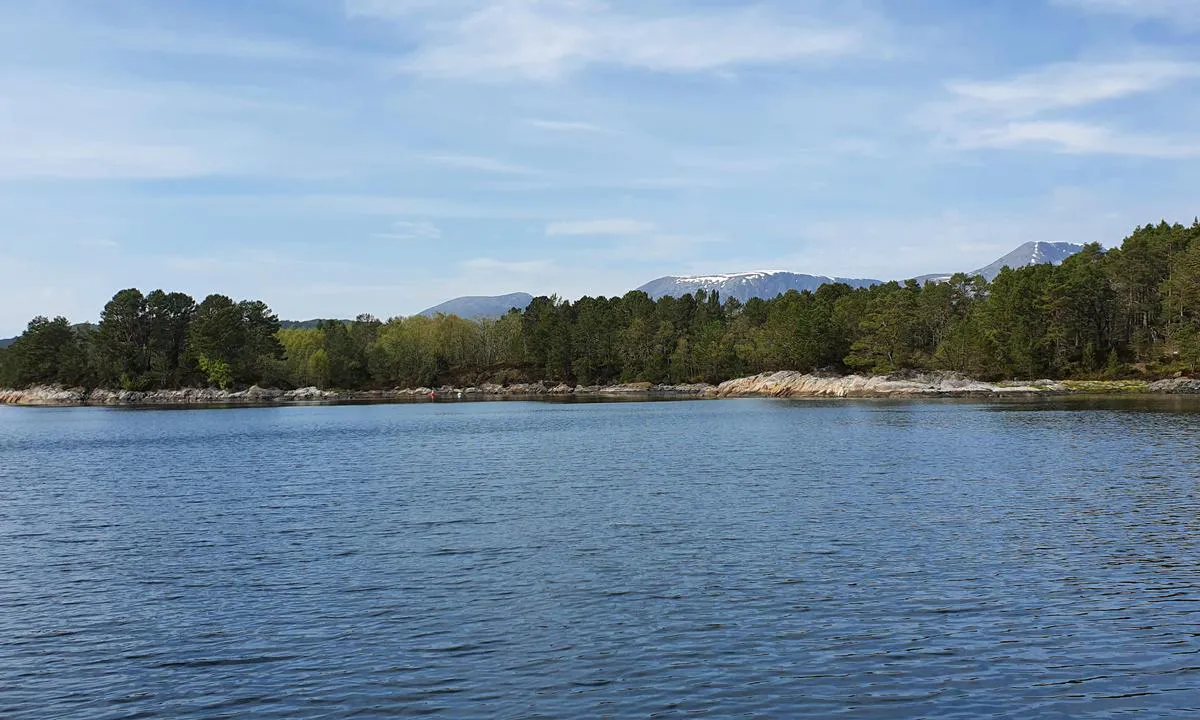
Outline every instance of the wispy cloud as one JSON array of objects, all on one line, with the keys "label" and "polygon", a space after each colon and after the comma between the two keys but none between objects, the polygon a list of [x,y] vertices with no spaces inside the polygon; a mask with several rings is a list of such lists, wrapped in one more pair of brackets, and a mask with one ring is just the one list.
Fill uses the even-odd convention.
[{"label": "wispy cloud", "polygon": [[428,221],[395,221],[390,229],[386,231],[372,234],[372,238],[401,241],[428,241],[442,238],[442,232],[436,225]]},{"label": "wispy cloud", "polygon": [[58,139],[46,137],[29,142],[17,142],[0,144],[0,179],[66,179],[87,180],[166,179],[197,177],[213,174],[225,169],[220,162],[196,148],[183,145],[158,145],[145,143],[89,141],[82,139]]},{"label": "wispy cloud", "polygon": [[610,129],[592,123],[573,121],[561,121],[538,119],[528,120],[529,125],[540,129],[557,132],[578,133],[612,133]]},{"label": "wispy cloud", "polygon": [[705,247],[721,243],[721,238],[710,235],[701,235],[658,233],[654,233],[643,236],[624,238],[612,248],[604,251],[600,255],[605,261],[630,261],[634,262],[667,261],[678,262],[680,258],[693,258]]},{"label": "wispy cloud", "polygon": [[553,269],[554,263],[549,260],[502,260],[484,257],[470,259],[462,262],[460,266],[464,271],[475,273],[513,275],[535,275],[548,272]]},{"label": "wispy cloud", "polygon": [[250,194],[228,197],[224,196],[182,195],[159,200],[163,205],[189,211],[222,208],[253,212],[265,210],[290,216],[309,215],[332,215],[345,217],[398,216],[418,216],[441,219],[468,219],[545,221],[556,214],[545,208],[510,202],[501,204],[473,202],[467,199],[377,194]]},{"label": "wispy cloud", "polygon": [[486,173],[510,175],[527,175],[536,174],[536,170],[520,165],[511,163],[492,157],[469,155],[452,155],[427,155],[422,157],[427,161],[449,167]]},{"label": "wispy cloud", "polygon": [[345,53],[328,51],[312,46],[280,39],[197,32],[178,32],[155,28],[135,28],[96,27],[77,31],[80,40],[98,42],[120,49],[133,52],[184,56],[213,57],[255,61],[304,62],[327,62],[346,57]]},{"label": "wispy cloud", "polygon": [[550,237],[573,236],[591,236],[595,237],[630,236],[641,235],[652,231],[655,226],[649,223],[632,219],[600,219],[596,220],[570,221],[557,222],[548,224],[546,228],[546,235]]},{"label": "wispy cloud", "polygon": [[82,247],[91,249],[104,250],[113,250],[120,247],[119,243],[109,238],[98,237],[80,239],[78,244]]},{"label": "wispy cloud", "polygon": [[335,118],[327,109],[288,99],[273,103],[260,90],[237,86],[209,86],[193,83],[153,81],[135,77],[96,76],[86,72],[30,71],[23,74],[0,73],[0,179],[26,178],[83,180],[174,179],[221,176],[318,176],[336,173],[352,156],[346,149],[323,146],[315,142],[299,153],[292,144]]},{"label": "wispy cloud", "polygon": [[1183,158],[1200,157],[1200,139],[1181,140],[1134,133],[1122,133],[1099,125],[1067,121],[1034,121],[1030,122],[1012,122],[1001,126],[982,129],[965,140],[970,146],[984,148],[1045,147],[1061,153],[1082,155],[1097,154],[1139,156],[1157,158]]},{"label": "wispy cloud", "polygon": [[658,72],[681,73],[718,70],[731,67],[840,57],[862,53],[870,47],[865,30],[854,25],[780,16],[758,8],[716,8],[689,13],[624,12],[602,0],[475,0],[437,4],[407,0],[354,0],[347,5],[349,16],[396,19],[407,29],[422,21],[416,52],[399,63],[401,72],[439,77],[502,80],[515,79],[554,80],[592,65],[612,65]]},{"label": "wispy cloud", "polygon": [[[91,319],[116,288],[150,285],[265,299],[286,318],[404,314],[458,295],[505,292],[622,293],[654,276],[775,267],[803,272],[882,277],[976,267],[1026,239],[1115,240],[1137,221],[1192,217],[1200,174],[1200,132],[1191,121],[1200,109],[1200,44],[1189,43],[1196,0],[1047,0],[998,14],[981,2],[896,3],[878,0],[269,0],[247,3],[53,0],[0,3],[0,266],[9,271],[0,290],[0,337],[37,311]],[[1078,183],[1102,199],[1048,214],[1029,204],[1049,188]],[[72,296],[30,305],[45,286],[71,288]],[[955,258],[959,246],[989,257]],[[1155,158],[1153,170],[1127,158]]]},{"label": "wispy cloud", "polygon": [[998,112],[1007,115],[1026,116],[1057,109],[1078,107],[1164,89],[1184,80],[1200,77],[1200,63],[1171,61],[1132,61],[1124,62],[1089,63],[1081,62],[1056,64],[1008,79],[995,81],[956,81],[948,83],[946,87],[959,101],[959,109],[965,111]]},{"label": "wispy cloud", "polygon": [[953,98],[930,106],[918,115],[918,123],[935,133],[940,146],[956,149],[1005,148],[1034,148],[1069,154],[1126,155],[1165,158],[1195,157],[1200,146],[1200,138],[1179,138],[1153,128],[1128,131],[1115,127],[1102,110],[1108,104],[1158,92],[1200,77],[1200,63],[1163,60],[1138,60],[1125,62],[1086,63],[1080,62],[1055,64],[1010,78],[990,81],[951,81],[944,86]]}]

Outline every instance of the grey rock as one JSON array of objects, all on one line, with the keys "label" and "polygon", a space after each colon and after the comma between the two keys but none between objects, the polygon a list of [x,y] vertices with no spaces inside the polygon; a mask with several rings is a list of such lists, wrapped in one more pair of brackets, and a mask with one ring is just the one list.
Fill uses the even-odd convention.
[{"label": "grey rock", "polygon": [[1200,394],[1200,379],[1182,378],[1172,378],[1151,383],[1147,388],[1148,392],[1163,394]]}]

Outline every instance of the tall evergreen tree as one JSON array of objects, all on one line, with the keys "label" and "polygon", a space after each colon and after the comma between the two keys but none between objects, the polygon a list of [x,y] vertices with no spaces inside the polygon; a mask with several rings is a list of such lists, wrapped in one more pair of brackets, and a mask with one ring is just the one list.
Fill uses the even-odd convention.
[{"label": "tall evergreen tree", "polygon": [[7,350],[6,383],[20,387],[36,384],[51,384],[78,385],[86,382],[88,373],[86,353],[78,336],[65,317],[57,317],[52,320],[39,316],[30,321],[24,333]]},{"label": "tall evergreen tree", "polygon": [[102,383],[112,386],[116,385],[128,389],[143,389],[153,384],[153,378],[149,377],[150,363],[149,331],[150,327],[146,299],[138,289],[131,288],[119,291],[106,305],[101,314],[101,320],[93,343],[97,374]]}]

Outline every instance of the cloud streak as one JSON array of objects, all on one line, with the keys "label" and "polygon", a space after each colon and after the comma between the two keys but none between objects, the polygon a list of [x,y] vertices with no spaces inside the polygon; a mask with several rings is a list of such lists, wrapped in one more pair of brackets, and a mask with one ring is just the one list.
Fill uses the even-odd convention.
[{"label": "cloud streak", "polygon": [[1011,122],[1003,126],[985,129],[970,137],[969,145],[980,148],[1018,148],[1028,146],[1042,146],[1064,154],[1086,155],[1097,154],[1139,156],[1151,158],[1174,159],[1200,157],[1200,145],[1194,140],[1180,140],[1133,133],[1120,133],[1099,125],[1066,121]]},{"label": "cloud streak", "polygon": [[959,101],[959,109],[966,111],[999,112],[1007,115],[1028,116],[1052,110],[1078,107],[1163,90],[1179,82],[1200,77],[1200,63],[1171,61],[1131,61],[1126,62],[1088,63],[1081,62],[1056,64],[1008,79],[995,81],[952,81],[945,86]]},{"label": "cloud streak", "polygon": [[663,73],[694,73],[734,67],[819,60],[859,55],[870,47],[866,31],[858,26],[779,16],[757,8],[714,8],[702,12],[649,14],[644,8],[629,12],[601,0],[499,0],[434,4],[409,0],[357,0],[346,5],[350,17],[393,20],[407,28],[419,24],[416,52],[397,63],[399,72],[423,76],[491,81],[520,80],[555,81],[591,66],[609,66]]},{"label": "cloud streak", "polygon": [[442,237],[442,232],[436,225],[428,221],[395,221],[388,231],[371,234],[375,238],[380,239],[402,241],[429,241],[436,240]]},{"label": "cloud streak", "polygon": [[533,169],[491,157],[471,155],[440,154],[438,155],[424,155],[423,159],[436,164],[457,169],[504,175],[530,175],[538,173]]},{"label": "cloud streak", "polygon": [[1196,158],[1200,138],[1177,137],[1151,128],[1133,132],[1111,126],[1103,109],[1112,104],[1163,91],[1200,78],[1200,63],[1164,60],[1137,60],[1124,62],[1084,63],[1059,63],[1006,79],[986,81],[952,81],[944,84],[952,99],[932,105],[918,115],[918,123],[935,133],[939,145],[953,149],[1037,149],[1073,155],[1122,155],[1158,158]]},{"label": "cloud streak", "polygon": [[655,226],[651,223],[630,219],[598,219],[600,220],[566,221],[552,223],[546,226],[546,236],[553,237],[589,236],[594,237],[621,237],[641,235],[653,231]]},{"label": "cloud streak", "polygon": [[544,130],[567,133],[611,133],[612,131],[607,128],[592,123],[573,121],[559,121],[539,119],[528,120],[528,124],[533,127]]}]

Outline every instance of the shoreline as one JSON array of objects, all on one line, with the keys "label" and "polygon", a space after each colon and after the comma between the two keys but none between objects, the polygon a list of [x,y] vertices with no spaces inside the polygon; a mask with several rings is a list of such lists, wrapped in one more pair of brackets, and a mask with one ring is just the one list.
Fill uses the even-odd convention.
[{"label": "shoreline", "polygon": [[1038,381],[990,383],[974,380],[952,373],[905,373],[886,376],[834,376],[785,371],[729,380],[716,386],[707,384],[663,385],[636,383],[601,386],[548,385],[543,382],[502,386],[489,384],[463,388],[451,387],[356,391],[324,390],[313,387],[285,391],[254,386],[244,391],[228,391],[210,388],[191,388],[175,390],[134,391],[37,386],[21,390],[0,389],[0,405],[67,407],[75,406],[126,407],[191,407],[245,405],[258,406],[371,402],[418,402],[470,400],[476,401],[583,398],[596,399],[853,398],[992,398],[1070,395],[1200,395],[1200,380],[1181,378],[1156,381]]}]

